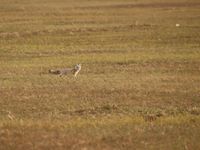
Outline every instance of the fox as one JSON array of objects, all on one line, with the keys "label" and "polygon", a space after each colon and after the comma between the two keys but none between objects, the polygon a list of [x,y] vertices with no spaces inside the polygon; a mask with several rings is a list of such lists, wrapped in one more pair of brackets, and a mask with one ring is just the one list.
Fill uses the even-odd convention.
[{"label": "fox", "polygon": [[50,68],[49,73],[59,75],[60,77],[64,75],[66,75],[72,73],[74,76],[75,78],[77,76],[81,69],[81,64],[77,64],[73,67],[75,68],[71,68],[57,69],[51,69]]}]

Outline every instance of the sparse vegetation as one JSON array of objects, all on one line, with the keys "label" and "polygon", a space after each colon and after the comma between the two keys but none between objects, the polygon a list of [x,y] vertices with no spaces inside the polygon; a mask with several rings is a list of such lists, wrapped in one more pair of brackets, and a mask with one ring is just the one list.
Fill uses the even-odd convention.
[{"label": "sparse vegetation", "polygon": [[[19,149],[53,149],[100,149],[180,149],[191,150],[200,149],[199,141],[200,137],[200,32],[200,3],[194,0],[188,1],[184,0],[180,1],[154,0],[150,2],[146,0],[111,0],[105,1],[91,0],[34,0],[30,1],[22,0],[0,0],[0,113],[0,150]],[[77,79],[72,76],[61,77],[48,74],[48,69],[68,67],[78,63],[82,63],[82,69]]]}]

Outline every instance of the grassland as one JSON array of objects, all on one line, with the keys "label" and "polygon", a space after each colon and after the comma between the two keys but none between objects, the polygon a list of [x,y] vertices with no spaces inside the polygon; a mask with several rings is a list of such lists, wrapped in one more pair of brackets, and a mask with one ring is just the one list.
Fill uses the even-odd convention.
[{"label": "grassland", "polygon": [[[34,0],[30,1],[24,0],[0,0],[0,136],[0,150],[14,150],[31,149],[35,150],[52,149],[80,149],[84,150],[91,149],[149,149],[164,149],[168,150],[176,149],[195,150],[200,149],[199,141],[200,137],[200,3],[196,0],[187,1],[158,0],[100,0]],[[48,70],[54,68],[70,67],[77,63],[82,63],[82,70],[76,79],[72,76],[61,77],[48,74]],[[181,25],[176,28],[176,24]]]}]

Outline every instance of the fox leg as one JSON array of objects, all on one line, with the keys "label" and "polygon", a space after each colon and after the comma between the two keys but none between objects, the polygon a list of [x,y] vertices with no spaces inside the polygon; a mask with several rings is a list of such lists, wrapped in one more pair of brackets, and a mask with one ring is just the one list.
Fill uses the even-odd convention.
[{"label": "fox leg", "polygon": [[74,74],[74,77],[76,77],[79,72],[80,71],[76,71]]}]

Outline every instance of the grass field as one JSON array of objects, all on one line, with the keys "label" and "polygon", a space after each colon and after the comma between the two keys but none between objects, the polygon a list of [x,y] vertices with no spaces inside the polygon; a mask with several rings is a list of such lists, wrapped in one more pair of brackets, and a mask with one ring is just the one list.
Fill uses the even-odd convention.
[{"label": "grass field", "polygon": [[[149,1],[145,0],[52,0],[0,0],[0,150],[20,150],[24,149],[31,150],[64,150],[68,149],[97,150],[123,149],[174,150],[195,150],[200,149],[199,141],[200,137],[200,2],[196,0],[153,0]],[[48,74],[48,69],[70,67],[78,63],[82,63],[82,70],[75,79],[72,75],[62,77]]]}]

